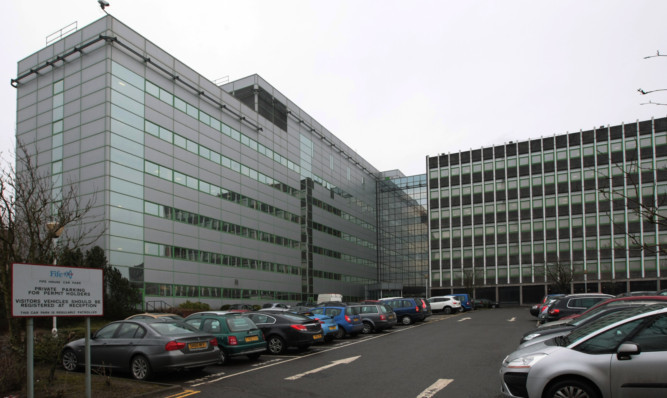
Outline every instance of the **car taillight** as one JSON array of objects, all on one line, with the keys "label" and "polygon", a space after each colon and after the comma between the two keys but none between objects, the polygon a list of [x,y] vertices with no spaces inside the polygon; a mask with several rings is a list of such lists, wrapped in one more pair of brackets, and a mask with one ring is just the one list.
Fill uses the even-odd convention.
[{"label": "car taillight", "polygon": [[184,342],[173,341],[169,341],[165,346],[166,351],[174,351],[183,349],[186,345]]},{"label": "car taillight", "polygon": [[228,344],[231,345],[237,345],[238,343],[237,338],[234,336],[228,336]]},{"label": "car taillight", "polygon": [[380,320],[385,320],[388,318],[383,314],[381,315],[380,316]]},{"label": "car taillight", "polygon": [[318,318],[315,318],[316,321],[319,321],[320,324],[323,324],[326,323]]},{"label": "car taillight", "polygon": [[346,322],[350,323],[351,321],[350,317],[348,315],[344,315],[346,316],[344,317],[346,321]]},{"label": "car taillight", "polygon": [[560,312],[559,309],[553,309],[549,311],[550,316],[551,315],[555,315],[559,313]]},{"label": "car taillight", "polygon": [[420,307],[418,306],[416,306],[415,310],[416,308],[416,312],[420,312]]},{"label": "car taillight", "polygon": [[218,342],[216,338],[214,338],[210,340],[209,343],[212,346],[218,346]]},{"label": "car taillight", "polygon": [[290,327],[299,331],[303,331],[307,330],[307,327],[303,325],[299,324],[291,324]]}]

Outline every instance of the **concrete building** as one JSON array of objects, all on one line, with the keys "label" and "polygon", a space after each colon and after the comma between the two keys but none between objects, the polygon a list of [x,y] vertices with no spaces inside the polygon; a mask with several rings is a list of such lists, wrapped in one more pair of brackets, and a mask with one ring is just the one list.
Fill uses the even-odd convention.
[{"label": "concrete building", "polygon": [[[572,272],[571,291],[618,293],[633,290],[655,290],[667,287],[667,259],[655,247],[667,242],[666,226],[649,222],[638,215],[639,202],[658,209],[667,197],[667,117],[532,140],[428,157],[430,258],[432,293],[474,291],[476,296],[517,303],[534,303],[549,290],[549,270],[559,265]],[[649,246],[646,250],[638,249],[637,244]]]},{"label": "concrete building", "polygon": [[[217,308],[221,303],[282,301],[295,302],[311,300],[317,293],[337,292],[352,300],[382,295],[382,281],[379,274],[378,253],[388,253],[378,248],[382,225],[378,220],[378,183],[381,173],[261,77],[254,75],[219,87],[116,19],[108,15],[18,62],[18,76],[11,81],[17,91],[17,139],[28,147],[42,169],[51,174],[56,199],[60,191],[74,185],[82,198],[96,198],[90,217],[105,228],[98,244],[106,251],[108,260],[144,292],[145,302],[175,304],[186,300],[206,302]],[[424,256],[419,268],[409,274],[424,275],[428,266]],[[82,225],[64,232],[70,235],[92,225]],[[412,203],[426,215],[424,206]],[[415,280],[423,289],[425,280]],[[427,228],[424,215],[422,235]],[[427,252],[425,243],[419,250]]]}]

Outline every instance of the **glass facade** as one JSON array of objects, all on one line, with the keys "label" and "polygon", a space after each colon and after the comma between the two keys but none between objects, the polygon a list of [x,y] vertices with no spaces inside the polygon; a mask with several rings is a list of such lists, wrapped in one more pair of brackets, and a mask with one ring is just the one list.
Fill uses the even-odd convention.
[{"label": "glass facade", "polygon": [[667,233],[656,224],[642,220],[633,207],[634,202],[659,207],[667,193],[667,119],[658,119],[456,153],[428,157],[430,261],[433,292],[475,291],[477,295],[510,302],[536,302],[547,290],[546,264],[559,262],[571,267],[573,277],[572,292],[599,291],[614,293],[629,290],[654,290],[658,288],[667,268],[667,260],[654,250],[642,250],[637,247],[638,241],[653,245],[667,241]]},{"label": "glass facade", "polygon": [[265,81],[256,75],[217,87],[109,15],[19,62],[19,76],[14,82],[18,99],[17,138],[37,153],[46,147],[49,157],[40,153],[39,162],[53,178],[54,198],[71,185],[83,196],[96,200],[87,224],[70,227],[66,234],[101,226],[102,236],[95,244],[104,247],[109,261],[143,291],[146,303],[160,300],[172,305],[187,299],[206,302],[216,308],[232,299],[260,303],[277,300],[293,302],[311,300],[320,292],[339,292],[351,301],[365,298],[367,285],[377,283],[378,245],[376,185],[378,171]]},{"label": "glass facade", "polygon": [[383,173],[377,186],[379,231],[378,270],[378,279],[381,283],[373,294],[373,298],[397,296],[428,296],[429,277],[428,256],[428,236],[427,183],[425,174],[406,177],[397,171]]}]

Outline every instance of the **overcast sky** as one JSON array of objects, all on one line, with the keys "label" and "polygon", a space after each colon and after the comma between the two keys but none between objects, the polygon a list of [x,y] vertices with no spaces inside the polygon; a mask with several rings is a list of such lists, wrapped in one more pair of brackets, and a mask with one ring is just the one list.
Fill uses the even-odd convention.
[{"label": "overcast sky", "polygon": [[[667,106],[640,105],[649,101],[667,103],[667,92],[642,97],[636,90],[667,88],[667,57],[643,59],[659,50],[667,54],[667,0],[455,1],[400,1],[372,0],[334,1],[110,0],[108,12],[210,80],[228,76],[231,81],[256,72],[380,170],[400,169],[407,175],[425,173],[425,156],[636,121],[667,116]],[[3,0],[0,5],[0,77],[0,152],[13,152],[17,95],[9,80],[17,75],[17,61],[44,47],[46,36],[77,20],[79,29],[104,15],[95,0]]]}]

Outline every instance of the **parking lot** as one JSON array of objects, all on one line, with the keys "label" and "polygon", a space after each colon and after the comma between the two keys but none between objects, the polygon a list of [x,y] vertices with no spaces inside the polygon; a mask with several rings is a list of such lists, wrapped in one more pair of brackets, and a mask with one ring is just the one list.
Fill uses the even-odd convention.
[{"label": "parking lot", "polygon": [[312,346],[306,350],[289,349],[283,355],[262,355],[258,361],[252,361],[244,357],[234,358],[223,366],[210,366],[198,373],[186,372],[159,376],[155,381],[180,385],[183,391],[179,396],[214,397],[233,394],[237,396],[252,397],[280,396],[339,397],[351,394],[355,396],[416,397],[448,396],[453,397],[500,397],[498,371],[502,358],[516,348],[522,333],[534,326],[535,321],[526,308],[515,307],[482,310],[446,315],[437,313],[422,322],[407,326],[400,325],[380,333],[356,336]]}]

